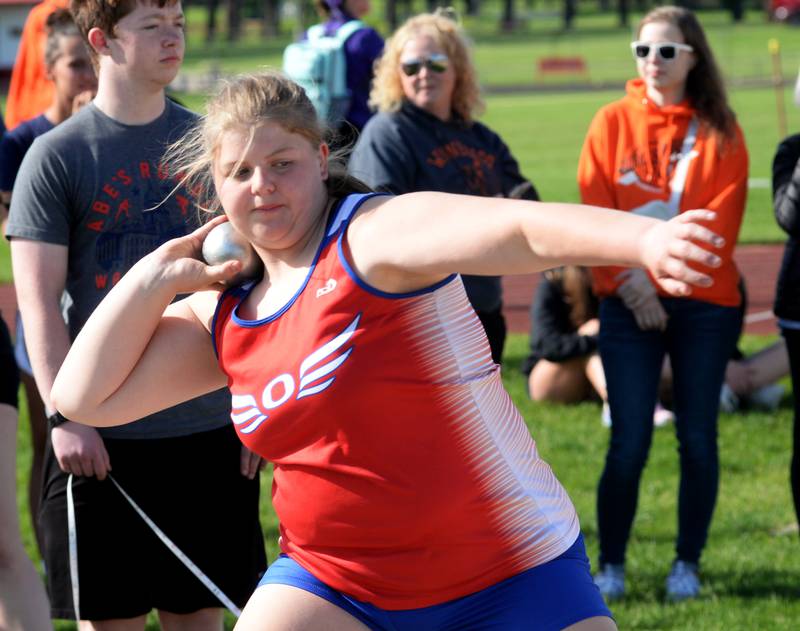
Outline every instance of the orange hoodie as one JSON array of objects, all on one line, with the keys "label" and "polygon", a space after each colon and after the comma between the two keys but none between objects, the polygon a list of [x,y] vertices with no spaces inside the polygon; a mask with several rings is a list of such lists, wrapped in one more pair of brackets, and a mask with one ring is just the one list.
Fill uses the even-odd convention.
[{"label": "orange hoodie", "polygon": [[[629,211],[656,200],[667,202],[670,198],[671,182],[694,112],[687,102],[659,108],[646,97],[646,85],[640,78],[628,82],[625,97],[602,108],[593,119],[586,137],[578,166],[578,182],[584,204]],[[710,272],[715,283],[709,288],[694,287],[690,297],[726,306],[736,306],[742,301],[738,288],[739,274],[731,259],[744,212],[747,191],[748,157],[741,129],[736,125],[735,137],[724,146],[701,125],[689,157],[685,184],[678,211],[703,208],[716,211],[717,219],[705,225],[725,238],[726,244],[719,252],[724,264]],[[600,297],[614,295],[620,282],[615,278],[625,268],[613,267],[597,267],[592,270],[595,290]],[[666,294],[656,285],[662,295]]]},{"label": "orange hoodie", "polygon": [[46,34],[45,26],[47,18],[55,9],[68,7],[68,0],[45,0],[30,10],[24,26],[12,74],[6,104],[5,122],[8,129],[12,129],[22,122],[39,115],[49,106],[53,98],[54,85],[46,76],[44,57]]}]

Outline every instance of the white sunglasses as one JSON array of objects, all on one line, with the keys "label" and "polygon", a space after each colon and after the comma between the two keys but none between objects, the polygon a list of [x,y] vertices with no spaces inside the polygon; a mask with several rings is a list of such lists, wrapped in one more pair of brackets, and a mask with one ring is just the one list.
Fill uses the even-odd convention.
[{"label": "white sunglasses", "polygon": [[630,44],[634,56],[639,59],[645,59],[650,56],[651,49],[655,49],[658,57],[665,61],[673,61],[678,55],[679,51],[693,52],[693,47],[689,45],[675,42],[663,42],[653,43],[641,41],[635,41]]}]

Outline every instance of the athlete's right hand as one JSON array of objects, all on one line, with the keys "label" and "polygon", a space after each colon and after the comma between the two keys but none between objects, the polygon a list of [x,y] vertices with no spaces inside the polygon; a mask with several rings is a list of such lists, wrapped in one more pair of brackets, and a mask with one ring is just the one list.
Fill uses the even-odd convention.
[{"label": "athlete's right hand", "polygon": [[99,432],[94,428],[70,421],[53,428],[51,432],[51,441],[56,458],[60,468],[66,473],[71,473],[78,476],[95,476],[102,481],[112,469],[109,456]]},{"label": "athlete's right hand", "polygon": [[217,265],[207,265],[202,259],[202,245],[205,238],[213,228],[227,220],[223,215],[212,220],[188,235],[170,240],[142,259],[139,263],[153,270],[161,282],[167,282],[176,294],[189,293],[217,286],[233,278],[241,269],[241,263],[237,261],[230,261]]}]

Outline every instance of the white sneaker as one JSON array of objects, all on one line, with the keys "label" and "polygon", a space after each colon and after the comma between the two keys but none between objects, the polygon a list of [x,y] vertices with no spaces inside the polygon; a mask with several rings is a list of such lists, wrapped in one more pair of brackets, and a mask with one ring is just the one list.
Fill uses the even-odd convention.
[{"label": "white sneaker", "polygon": [[700,583],[698,573],[698,564],[677,560],[673,564],[672,568],[666,580],[666,596],[669,601],[676,602],[695,598],[699,595],[700,589]]},{"label": "white sneaker", "polygon": [[602,407],[601,416],[601,423],[603,427],[611,427],[612,423],[611,415],[610,414],[610,410],[608,402],[604,402]]},{"label": "white sneaker", "polygon": [[653,416],[653,423],[655,427],[661,427],[674,421],[674,416],[673,412],[664,407],[660,402],[657,402],[655,408]]},{"label": "white sneaker", "polygon": [[623,597],[625,593],[625,576],[624,565],[620,564],[606,564],[601,567],[599,572],[594,575],[593,579],[595,584],[606,601],[610,601],[617,600]]},{"label": "white sneaker", "polygon": [[774,384],[769,384],[757,389],[747,396],[747,402],[753,407],[761,410],[770,411],[774,411],[780,404],[784,394],[785,389],[782,384],[776,383]]},{"label": "white sneaker", "polygon": [[726,383],[723,382],[720,393],[720,411],[728,413],[736,412],[739,408],[739,400],[737,396]]}]

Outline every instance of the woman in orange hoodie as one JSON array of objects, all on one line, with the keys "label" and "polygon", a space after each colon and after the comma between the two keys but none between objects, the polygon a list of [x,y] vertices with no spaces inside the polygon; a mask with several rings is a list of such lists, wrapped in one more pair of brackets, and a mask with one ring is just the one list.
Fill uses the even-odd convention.
[{"label": "woman in orange hoodie", "polygon": [[44,61],[47,32],[46,21],[55,10],[68,7],[68,0],[45,0],[31,9],[24,25],[12,73],[7,97],[5,121],[6,127],[11,130],[24,121],[34,118],[46,110],[51,103],[55,88]]},{"label": "woman in orange hoodie", "polygon": [[639,77],[627,83],[627,96],[602,108],[592,122],[579,160],[578,179],[584,203],[666,219],[690,209],[705,208],[717,212],[711,228],[726,238],[721,264],[713,271],[713,285],[694,288],[690,297],[668,298],[644,271],[607,267],[593,269],[594,289],[601,299],[599,347],[606,375],[612,423],[611,439],[598,492],[598,524],[600,543],[600,570],[594,580],[607,599],[620,598],[625,592],[625,552],[637,504],[639,480],[647,458],[653,431],[652,420],[663,359],[668,353],[674,374],[673,397],[681,468],[676,556],[666,582],[667,599],[680,600],[699,595],[698,567],[716,500],[718,485],[717,421],[720,387],[741,326],[738,274],[732,256],[745,207],[748,161],[743,135],[727,102],[722,80],[700,24],[690,11],[676,7],[660,7],[643,17],[632,47]]}]

